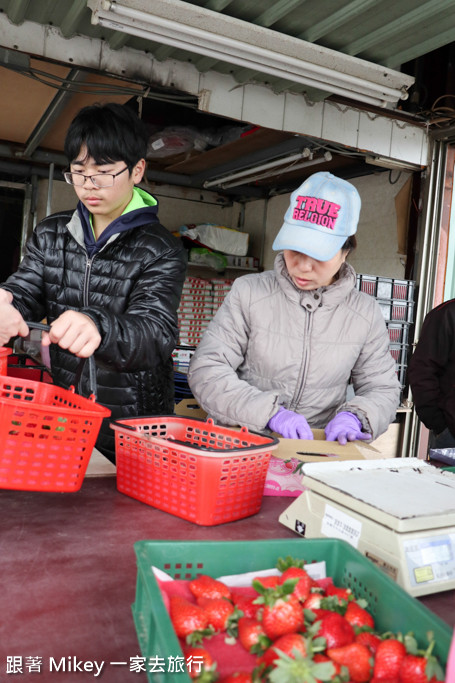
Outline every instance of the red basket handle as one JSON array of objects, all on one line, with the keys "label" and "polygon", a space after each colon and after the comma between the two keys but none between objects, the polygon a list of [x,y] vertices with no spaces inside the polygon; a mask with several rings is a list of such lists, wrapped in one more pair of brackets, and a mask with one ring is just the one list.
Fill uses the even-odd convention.
[{"label": "red basket handle", "polygon": [[[86,361],[88,360],[89,376],[89,387],[90,393],[89,398],[94,401],[96,400],[97,391],[96,368],[93,355],[88,358],[81,358],[75,376],[75,384],[78,390],[78,394],[82,395],[82,377]],[[49,332],[50,328],[50,325],[38,322],[27,322],[26,323],[29,328],[36,329],[43,331]],[[74,386],[69,388],[74,391]]]}]

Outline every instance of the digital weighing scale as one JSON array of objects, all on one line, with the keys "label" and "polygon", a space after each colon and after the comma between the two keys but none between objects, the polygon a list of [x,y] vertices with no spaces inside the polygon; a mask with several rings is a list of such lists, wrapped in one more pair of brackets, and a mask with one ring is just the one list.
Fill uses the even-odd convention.
[{"label": "digital weighing scale", "polygon": [[346,461],[315,463],[306,463],[302,466],[304,490],[279,517],[280,522],[305,538],[327,537],[345,539],[390,576],[411,595],[418,596],[455,588],[455,473],[443,471],[417,458],[397,458],[362,461]]}]

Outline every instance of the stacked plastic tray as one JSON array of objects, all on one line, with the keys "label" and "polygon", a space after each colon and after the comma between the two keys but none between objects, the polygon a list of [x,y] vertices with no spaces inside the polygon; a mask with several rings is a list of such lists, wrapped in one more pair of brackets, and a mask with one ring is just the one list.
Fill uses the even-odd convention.
[{"label": "stacked plastic tray", "polygon": [[211,282],[201,278],[191,277],[187,277],[184,283],[180,305],[178,311],[179,339],[180,345],[192,346],[196,346],[199,342],[213,315],[213,298]]},{"label": "stacked plastic tray", "polygon": [[389,349],[396,362],[397,375],[403,391],[406,385],[406,375],[409,355],[411,336],[410,329],[414,321],[414,299],[415,281],[362,274],[357,274],[357,289],[366,293],[376,298],[386,323],[390,339]]}]

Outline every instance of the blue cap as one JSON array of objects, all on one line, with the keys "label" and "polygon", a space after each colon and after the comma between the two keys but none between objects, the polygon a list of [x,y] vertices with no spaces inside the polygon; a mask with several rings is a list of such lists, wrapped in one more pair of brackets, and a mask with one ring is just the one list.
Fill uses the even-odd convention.
[{"label": "blue cap", "polygon": [[360,213],[361,201],[357,189],[350,183],[327,172],[317,172],[306,179],[302,185],[292,193],[289,207],[284,218],[284,222],[273,243],[272,250],[279,251],[287,249],[303,253],[319,261],[327,261],[333,258],[343,245],[348,237],[356,233]]}]

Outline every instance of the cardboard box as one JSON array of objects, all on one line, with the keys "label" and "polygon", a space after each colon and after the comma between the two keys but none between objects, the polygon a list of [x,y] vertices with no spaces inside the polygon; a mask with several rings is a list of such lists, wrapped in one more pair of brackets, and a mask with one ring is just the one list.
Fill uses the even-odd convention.
[{"label": "cardboard box", "polygon": [[278,448],[273,453],[274,457],[280,458],[284,460],[288,460],[295,457],[303,462],[319,462],[327,460],[363,460],[365,458],[357,447],[357,444],[375,451],[376,449],[362,442],[355,441],[349,442],[345,445],[340,445],[337,441],[333,442],[326,442],[323,429],[312,429],[314,440],[284,439],[277,434],[273,435],[278,437],[280,441]]},{"label": "cardboard box", "polygon": [[[273,434],[279,438],[280,443],[277,449],[273,451],[273,456],[286,460],[296,458],[304,462],[321,462],[327,459],[334,460],[361,460],[365,459],[358,447],[359,446],[373,452],[379,453],[374,447],[363,442],[350,442],[344,446],[336,442],[326,442],[324,436],[324,430],[320,429],[313,430],[314,440],[285,439],[276,434]],[[195,399],[184,399],[176,405],[175,410],[177,415],[204,419],[207,417],[207,413],[199,407]]]}]

